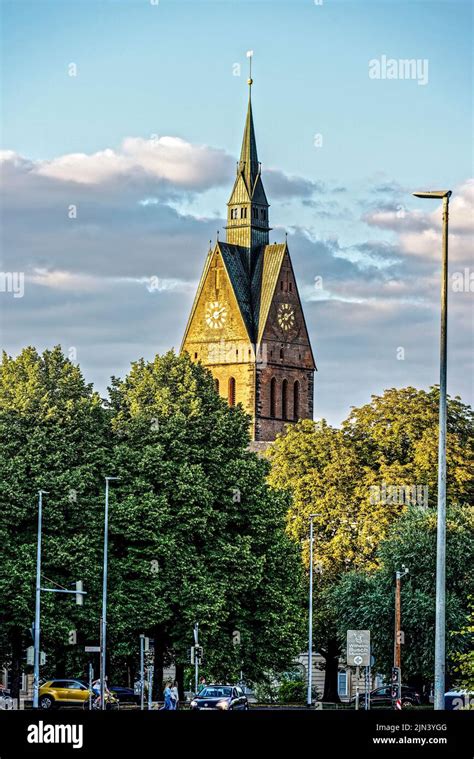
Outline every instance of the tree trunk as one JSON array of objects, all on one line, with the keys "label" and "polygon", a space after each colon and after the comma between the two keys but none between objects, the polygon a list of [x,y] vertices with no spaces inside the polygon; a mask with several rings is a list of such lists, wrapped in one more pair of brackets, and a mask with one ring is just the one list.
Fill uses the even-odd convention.
[{"label": "tree trunk", "polygon": [[154,630],[154,695],[157,700],[161,700],[163,697],[163,678],[165,654],[166,649],[165,644],[165,637],[163,629],[157,626]]},{"label": "tree trunk", "polygon": [[184,689],[184,663],[175,663],[176,673],[176,678],[178,685],[178,690],[180,701],[185,700]]},{"label": "tree trunk", "polygon": [[325,672],[324,691],[322,700],[325,702],[340,703],[340,700],[338,692],[338,681],[339,659],[340,650],[338,642],[336,639],[329,639],[326,651],[324,655],[325,659]]},{"label": "tree trunk", "polygon": [[16,699],[19,698],[21,686],[22,662],[22,656],[23,652],[22,647],[22,632],[18,629],[13,629],[11,637],[11,650],[12,654],[11,659],[11,696]]}]

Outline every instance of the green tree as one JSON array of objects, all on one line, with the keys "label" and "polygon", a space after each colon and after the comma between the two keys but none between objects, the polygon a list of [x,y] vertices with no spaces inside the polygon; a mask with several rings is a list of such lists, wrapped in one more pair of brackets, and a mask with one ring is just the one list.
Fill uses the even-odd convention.
[{"label": "green tree", "polygon": [[98,500],[107,454],[107,416],[100,398],[84,380],[79,369],[64,357],[58,346],[40,355],[32,348],[25,348],[17,358],[11,358],[4,353],[0,367],[0,538],[2,548],[0,571],[1,624],[0,629],[0,663],[11,668],[13,677],[12,690],[17,696],[25,648],[33,643],[29,630],[34,618],[38,489],[45,489],[43,517],[43,582],[49,585],[53,582],[70,587],[71,581],[82,579],[88,594],[84,608],[75,606],[70,595],[42,593],[42,647],[49,655],[42,673],[60,676],[67,669],[82,669],[81,658],[74,647],[68,647],[68,630],[77,629],[81,640],[98,634],[99,610],[96,601],[99,597],[100,537],[98,526]]},{"label": "green tree", "polygon": [[454,633],[457,637],[462,636],[462,640],[471,641],[471,645],[463,652],[458,651],[452,656],[455,663],[454,671],[455,673],[454,677],[455,685],[462,689],[470,692],[474,692],[474,648],[472,644],[474,633],[474,595],[469,595],[468,600],[469,608],[467,618],[467,622],[462,628],[459,633]]},{"label": "green tree", "polygon": [[[285,667],[302,646],[302,572],[296,545],[284,532],[288,501],[286,495],[274,492],[265,481],[269,465],[248,450],[248,419],[239,407],[231,408],[216,394],[211,374],[184,355],[176,356],[171,352],[148,363],[135,362],[124,381],[114,380],[111,391],[114,439],[114,473],[120,477],[110,523],[110,605],[109,628],[114,650],[124,657],[131,655],[138,633],[144,629],[155,641],[156,684],[160,685],[163,666],[172,659],[177,665],[177,674],[181,683],[196,620],[200,625],[200,641],[205,651],[205,671],[217,678],[237,677],[241,668],[249,679],[256,679],[268,666]],[[240,631],[240,645],[232,645],[232,632]]]},{"label": "green tree", "polygon": [[[326,670],[324,700],[338,700],[337,689],[338,660],[342,650],[337,631],[337,619],[331,592],[348,571],[377,569],[380,561],[377,549],[393,522],[398,519],[407,507],[407,493],[412,495],[414,485],[422,489],[415,496],[429,494],[425,506],[436,504],[438,409],[439,394],[436,387],[428,392],[405,388],[388,390],[381,396],[373,396],[370,403],[352,411],[340,429],[334,429],[324,421],[316,423],[304,420],[293,426],[270,447],[268,454],[272,467],[269,479],[271,485],[289,493],[292,500],[288,515],[287,530],[291,536],[301,541],[303,564],[309,566],[309,516],[314,512],[314,559],[316,571],[315,592],[315,647],[325,657]],[[448,501],[469,501],[474,489],[473,460],[473,411],[456,398],[448,400]]]},{"label": "green tree", "polygon": [[[401,627],[405,635],[405,642],[402,648],[402,670],[404,682],[408,682],[419,688],[427,695],[432,681],[434,662],[436,547],[436,513],[430,509],[421,509],[410,506],[392,526],[378,548],[379,568],[368,572],[349,572],[333,589],[331,596],[338,620],[338,630],[342,645],[348,629],[370,629],[372,651],[375,657],[377,671],[388,675],[393,662],[394,628],[394,573],[404,564],[409,568],[409,574],[402,580],[401,599]],[[447,635],[447,668],[448,686],[455,673],[455,662],[458,651],[467,657],[470,643],[467,630],[461,629],[468,612],[467,594],[473,591],[474,582],[471,569],[474,549],[474,509],[469,506],[451,505],[447,512],[446,611],[447,631],[462,630]]]}]

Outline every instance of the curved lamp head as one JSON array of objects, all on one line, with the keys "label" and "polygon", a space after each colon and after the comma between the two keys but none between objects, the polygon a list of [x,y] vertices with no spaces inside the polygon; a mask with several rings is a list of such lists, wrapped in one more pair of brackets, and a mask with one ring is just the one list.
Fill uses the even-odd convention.
[{"label": "curved lamp head", "polygon": [[416,197],[423,198],[430,198],[441,199],[446,197],[450,197],[453,191],[445,190],[438,190],[436,191],[423,191],[413,192],[412,195]]}]

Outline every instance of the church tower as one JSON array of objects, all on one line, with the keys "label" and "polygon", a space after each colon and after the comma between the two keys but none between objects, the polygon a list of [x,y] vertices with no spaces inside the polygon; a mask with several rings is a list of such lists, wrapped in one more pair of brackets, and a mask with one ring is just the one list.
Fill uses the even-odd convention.
[{"label": "church tower", "polygon": [[226,242],[219,241],[209,250],[185,332],[181,349],[188,352],[192,360],[199,361],[211,371],[215,379],[216,390],[232,405],[240,403],[251,418],[251,437],[255,441],[271,441],[290,424],[301,418],[313,418],[313,383],[315,364],[287,243],[269,244],[269,206],[263,185],[254,129],[251,96],[252,81],[250,77],[248,106],[241,151],[234,184],[228,204]]}]

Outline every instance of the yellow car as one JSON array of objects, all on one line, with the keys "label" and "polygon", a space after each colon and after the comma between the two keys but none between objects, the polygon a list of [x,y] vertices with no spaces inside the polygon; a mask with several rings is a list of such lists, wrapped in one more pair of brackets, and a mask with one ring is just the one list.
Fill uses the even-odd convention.
[{"label": "yellow car", "polygon": [[39,705],[41,709],[50,710],[56,707],[65,706],[83,706],[85,701],[89,700],[89,690],[87,686],[79,680],[65,680],[51,680],[45,683],[40,687],[39,694]]}]

